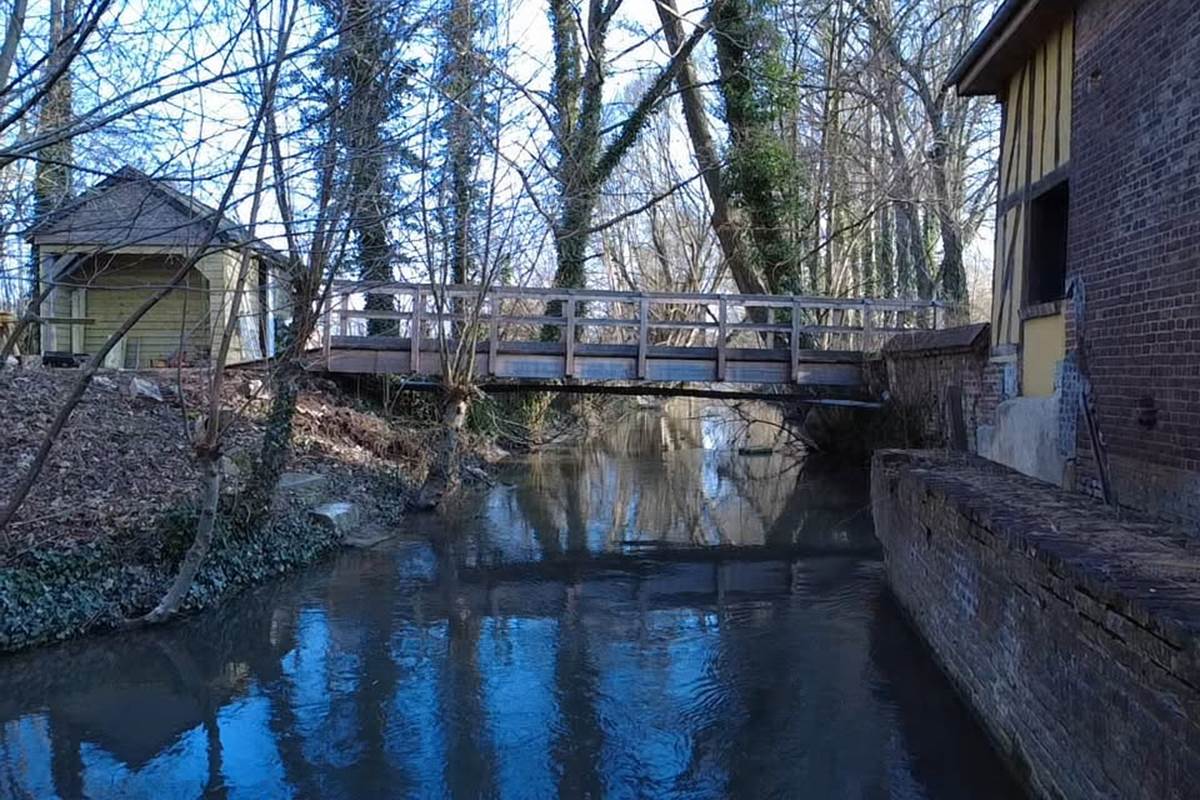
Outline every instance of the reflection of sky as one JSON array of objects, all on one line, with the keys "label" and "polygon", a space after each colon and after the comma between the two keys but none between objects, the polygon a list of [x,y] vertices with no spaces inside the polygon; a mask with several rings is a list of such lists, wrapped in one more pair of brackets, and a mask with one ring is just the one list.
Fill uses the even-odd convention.
[{"label": "reflection of sky", "polygon": [[49,737],[49,723],[44,714],[37,714],[11,720],[0,726],[0,797],[25,797],[52,798],[56,796],[50,768],[51,756]]},{"label": "reflection of sky", "polygon": [[[703,786],[698,796],[725,797],[723,774],[702,762],[694,763],[697,736],[712,722],[705,713],[705,705],[715,688],[710,681],[714,651],[714,629],[707,628],[704,617],[692,610],[653,611],[642,620],[644,628],[639,639],[606,643],[602,630],[593,638],[602,645],[597,661],[601,679],[600,717],[605,721],[604,757],[607,796],[618,798],[672,795],[681,783],[695,790]],[[656,647],[646,648],[646,640],[657,641]]]},{"label": "reflection of sky", "polygon": [[347,701],[353,694],[359,679],[357,654],[334,648],[327,614],[323,610],[307,609],[300,612],[296,648],[283,658],[282,668],[290,686],[291,713],[296,722],[295,734],[300,738],[304,757],[309,763],[334,768],[347,766],[360,759],[362,752],[359,723],[353,703]]},{"label": "reflection of sky", "polygon": [[478,645],[478,659],[484,679],[483,689],[489,740],[494,743],[496,759],[496,782],[501,798],[542,798],[555,796],[555,766],[551,761],[552,735],[559,713],[554,697],[554,664],[548,654],[553,652],[559,624],[555,619],[492,618],[484,625]]},{"label": "reflection of sky", "polygon": [[447,747],[439,707],[439,671],[446,652],[446,625],[441,623],[425,628],[401,621],[389,644],[390,656],[399,669],[393,696],[386,701],[386,758],[411,780],[406,792],[413,797],[446,797],[448,792],[440,765],[446,762]]},{"label": "reflection of sky", "polygon": [[228,796],[231,800],[267,798],[290,798],[296,795],[289,783],[274,735],[270,728],[272,711],[270,698],[261,694],[255,686],[244,699],[235,701],[223,708],[218,716],[222,754],[222,776],[229,788]]},{"label": "reflection of sky", "polygon": [[200,797],[208,778],[208,745],[204,729],[198,725],[181,736],[171,745],[138,770],[131,769],[98,746],[86,742],[79,748],[83,766],[83,783],[85,796],[95,798],[118,798],[156,800],[167,797],[173,800]]}]

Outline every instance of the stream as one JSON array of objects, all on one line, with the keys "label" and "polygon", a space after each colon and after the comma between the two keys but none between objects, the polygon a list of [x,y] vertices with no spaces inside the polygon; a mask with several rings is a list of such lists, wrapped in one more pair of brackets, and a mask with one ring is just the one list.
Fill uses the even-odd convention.
[{"label": "stream", "polygon": [[866,474],[833,470],[791,452],[774,411],[758,408],[753,426],[723,406],[675,401],[631,412],[594,443],[547,449],[503,467],[493,487],[469,491],[451,514],[412,517],[401,535],[369,550],[345,550],[324,563],[234,597],[221,607],[156,630],[109,634],[0,659],[0,798],[745,798],[1013,798],[1021,792],[889,596],[870,518]]}]

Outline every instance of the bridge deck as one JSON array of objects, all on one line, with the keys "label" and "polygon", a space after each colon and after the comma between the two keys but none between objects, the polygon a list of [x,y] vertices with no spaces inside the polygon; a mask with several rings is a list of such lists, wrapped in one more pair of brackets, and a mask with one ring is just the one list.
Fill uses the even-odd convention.
[{"label": "bridge deck", "polygon": [[[411,286],[400,284],[338,284],[325,323],[320,368],[333,373],[394,374],[440,378],[444,355],[458,351],[457,343],[442,338],[455,331],[475,331],[474,374],[485,384],[551,385],[560,383],[602,391],[658,388],[680,394],[701,394],[739,386],[797,390],[832,397],[860,397],[863,384],[863,350],[876,345],[879,335],[938,323],[938,308],[929,302],[853,300],[774,296],[658,294],[501,288]],[[353,297],[393,294],[391,310],[354,309]],[[368,322],[382,319],[395,335],[367,335]],[[558,328],[558,341],[539,341],[541,331]],[[587,338],[634,339],[632,343],[594,342]],[[914,324],[904,316],[924,314],[930,319]],[[814,342],[824,345],[821,350],[803,346]]]},{"label": "bridge deck", "polygon": [[[476,372],[490,379],[549,381],[571,378],[584,383],[643,381],[651,383],[702,382],[717,382],[718,350],[714,347],[647,346],[644,355],[644,372],[639,376],[639,347],[635,345],[578,343],[574,347],[574,373],[567,375],[565,347],[560,342],[498,341],[493,364],[489,343],[477,343]],[[854,351],[829,351],[801,350],[793,377],[791,351],[778,348],[727,348],[724,383],[779,384],[797,383],[835,387],[859,387],[862,382],[862,353]],[[331,343],[327,364],[328,371],[341,373],[441,375],[441,349],[437,342],[424,341],[414,368],[411,339],[399,337],[334,336]]]}]

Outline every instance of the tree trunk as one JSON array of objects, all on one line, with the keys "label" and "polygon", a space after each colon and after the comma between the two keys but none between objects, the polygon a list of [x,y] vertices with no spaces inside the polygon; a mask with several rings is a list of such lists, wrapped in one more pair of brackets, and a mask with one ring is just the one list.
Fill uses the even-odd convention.
[{"label": "tree trunk", "polygon": [[[211,547],[216,525],[221,479],[219,450],[209,450],[201,454],[200,463],[203,492],[195,537],[170,588],[156,607],[139,621],[146,624],[155,624],[166,620],[178,611]],[[210,420],[209,424],[216,424],[217,420]]]},{"label": "tree trunk", "polygon": [[[721,156],[712,137],[693,65],[689,57],[682,62],[676,81],[687,129],[713,208],[711,221],[738,291],[744,294],[765,294],[766,289],[761,279],[754,271],[745,238],[744,224],[737,218],[728,198],[721,169]],[[671,52],[677,52],[684,41],[675,0],[659,0],[656,6],[665,37]]]},{"label": "tree trunk", "polygon": [[464,391],[452,388],[447,391],[443,403],[441,419],[442,429],[442,438],[424,484],[419,492],[416,506],[424,511],[438,508],[444,499],[454,494],[461,487],[460,464],[460,445],[461,433],[465,425],[469,408],[469,395]]},{"label": "tree trunk", "polygon": [[277,367],[272,384],[272,398],[256,467],[242,496],[241,503],[244,510],[243,530],[254,531],[260,529],[268,516],[279,481],[285,469],[290,449],[293,422],[298,399],[301,370],[295,358],[286,356]]}]

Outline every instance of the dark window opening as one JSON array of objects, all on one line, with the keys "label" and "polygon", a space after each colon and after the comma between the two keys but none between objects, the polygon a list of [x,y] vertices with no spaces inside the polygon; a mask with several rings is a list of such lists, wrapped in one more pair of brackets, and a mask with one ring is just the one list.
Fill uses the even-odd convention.
[{"label": "dark window opening", "polygon": [[1032,199],[1030,207],[1030,240],[1029,261],[1027,266],[1026,305],[1036,305],[1060,300],[1064,296],[1066,275],[1069,191],[1067,182],[1063,182]]}]

